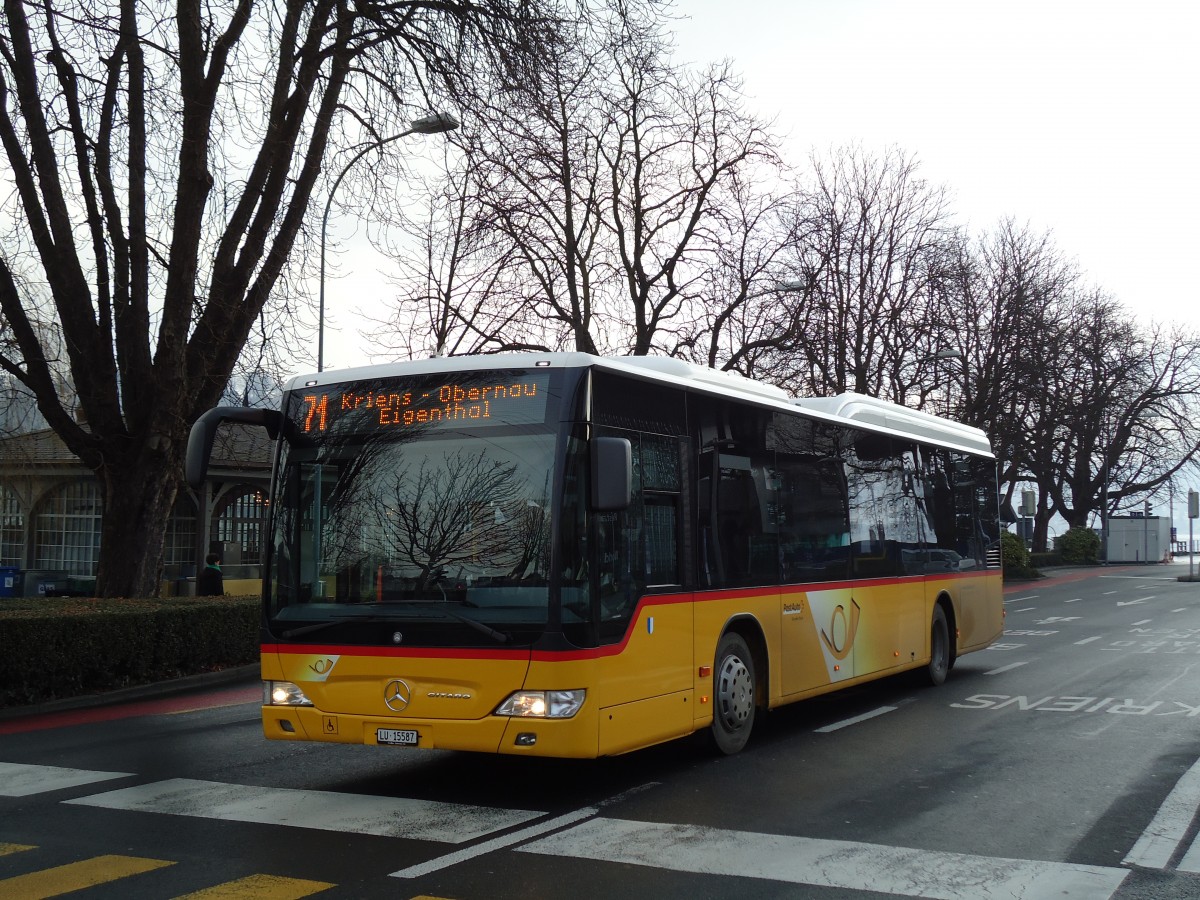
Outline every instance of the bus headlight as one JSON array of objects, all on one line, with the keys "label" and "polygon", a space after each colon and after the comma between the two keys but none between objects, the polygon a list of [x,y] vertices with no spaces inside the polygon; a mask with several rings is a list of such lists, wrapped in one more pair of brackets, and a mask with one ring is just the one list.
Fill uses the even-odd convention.
[{"label": "bus headlight", "polygon": [[580,710],[587,692],[582,689],[559,691],[518,691],[509,696],[496,710],[496,715],[519,717],[554,718],[571,718]]},{"label": "bus headlight", "polygon": [[281,681],[264,681],[263,686],[263,706],[312,706],[313,704],[295,683]]}]

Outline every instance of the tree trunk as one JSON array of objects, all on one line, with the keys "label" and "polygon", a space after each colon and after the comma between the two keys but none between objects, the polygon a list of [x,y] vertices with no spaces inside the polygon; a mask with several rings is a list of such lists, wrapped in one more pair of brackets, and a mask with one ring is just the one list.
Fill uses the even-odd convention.
[{"label": "tree trunk", "polygon": [[[110,464],[98,473],[103,487],[104,505],[101,526],[101,552],[96,587],[97,597],[152,597],[160,595],[163,564],[164,535],[177,491],[181,462],[174,454],[151,451],[142,454],[129,464]],[[206,528],[208,523],[199,522],[197,527]]]}]

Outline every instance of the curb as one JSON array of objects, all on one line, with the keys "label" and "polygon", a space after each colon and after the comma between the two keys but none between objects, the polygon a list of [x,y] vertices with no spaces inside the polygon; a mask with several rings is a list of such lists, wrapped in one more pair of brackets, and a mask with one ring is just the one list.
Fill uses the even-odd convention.
[{"label": "curb", "polygon": [[23,706],[0,708],[0,721],[64,711],[88,708],[169,695],[195,689],[243,681],[255,681],[260,679],[260,663],[253,663],[248,665],[188,676],[96,694],[61,699]]}]

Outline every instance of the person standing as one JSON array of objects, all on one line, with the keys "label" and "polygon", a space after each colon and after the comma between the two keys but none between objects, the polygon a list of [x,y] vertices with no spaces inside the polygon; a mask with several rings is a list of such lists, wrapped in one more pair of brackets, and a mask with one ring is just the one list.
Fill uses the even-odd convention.
[{"label": "person standing", "polygon": [[224,596],[223,577],[220,567],[220,558],[218,554],[210,553],[205,558],[206,565],[197,578],[197,596]]}]

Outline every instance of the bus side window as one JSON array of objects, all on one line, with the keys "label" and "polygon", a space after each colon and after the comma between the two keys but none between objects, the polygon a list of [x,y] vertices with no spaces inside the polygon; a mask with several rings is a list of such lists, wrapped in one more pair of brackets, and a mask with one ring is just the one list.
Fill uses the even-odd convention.
[{"label": "bus side window", "polygon": [[777,460],[782,484],[780,536],[781,583],[795,583],[843,580],[849,576],[849,526],[844,496],[843,474],[837,461],[780,454]]},{"label": "bus side window", "polygon": [[[680,585],[680,445],[678,439],[655,434],[620,431],[631,443],[633,467],[633,498],[628,508],[619,512],[595,514],[596,524],[600,604],[600,639],[605,643],[619,640],[624,634],[637,603],[648,588]],[[603,433],[618,434],[615,429],[602,429]]]}]

